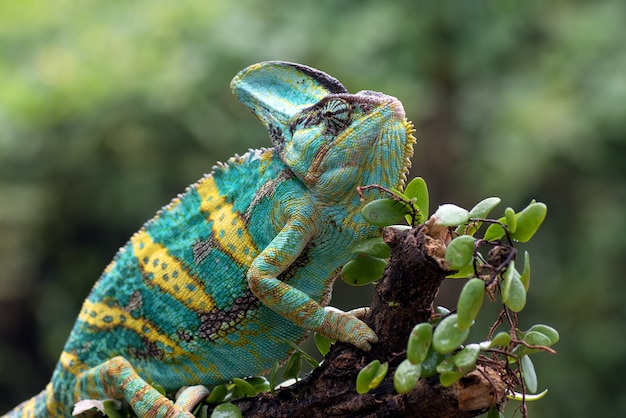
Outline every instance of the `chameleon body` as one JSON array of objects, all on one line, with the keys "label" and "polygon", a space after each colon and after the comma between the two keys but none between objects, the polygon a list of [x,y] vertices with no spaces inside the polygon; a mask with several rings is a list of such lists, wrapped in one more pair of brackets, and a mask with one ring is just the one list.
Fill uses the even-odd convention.
[{"label": "chameleon body", "polygon": [[274,147],[251,151],[219,165],[162,209],[136,233],[118,253],[96,283],[82,307],[47,388],[38,395],[14,408],[7,416],[71,416],[74,403],[84,399],[126,399],[140,417],[191,416],[187,410],[208,392],[197,386],[173,404],[145,382],[156,382],[168,391],[191,385],[215,385],[236,377],[262,374],[287,358],[292,349],[287,341],[300,342],[308,329],[367,350],[378,338],[368,326],[351,314],[323,309],[330,299],[332,285],[340,267],[351,259],[350,248],[360,240],[376,235],[380,229],[366,223],[360,214],[362,204],[355,190],[356,186],[374,184],[403,189],[415,140],[411,123],[406,120],[402,104],[393,97],[367,90],[351,95],[337,80],[317,70],[297,64],[267,61],[242,70],[230,83],[235,95],[266,127]]}]

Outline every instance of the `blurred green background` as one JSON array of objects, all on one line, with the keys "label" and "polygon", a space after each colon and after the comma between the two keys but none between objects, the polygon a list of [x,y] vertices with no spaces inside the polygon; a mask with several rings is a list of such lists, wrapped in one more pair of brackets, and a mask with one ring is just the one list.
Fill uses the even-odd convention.
[{"label": "blurred green background", "polygon": [[[243,67],[262,60],[277,59],[300,62],[324,70],[341,80],[349,90],[376,89],[401,98],[419,136],[412,174],[425,177],[431,190],[432,206],[451,201],[468,207],[485,196],[501,196],[505,205],[520,209],[533,197],[548,204],[548,218],[529,248],[533,257],[533,278],[529,302],[521,318],[522,328],[539,321],[555,326],[561,333],[557,356],[536,355],[540,387],[551,389],[548,397],[529,408],[533,416],[608,417],[625,416],[626,321],[626,238],[626,35],[624,31],[625,1],[332,1],[117,1],[99,2],[0,0],[0,412],[44,388],[85,295],[115,252],[155,211],[218,162],[252,147],[270,146],[262,126],[230,95],[229,80]],[[337,298],[333,304],[349,308],[367,303],[366,290],[359,301]]]}]

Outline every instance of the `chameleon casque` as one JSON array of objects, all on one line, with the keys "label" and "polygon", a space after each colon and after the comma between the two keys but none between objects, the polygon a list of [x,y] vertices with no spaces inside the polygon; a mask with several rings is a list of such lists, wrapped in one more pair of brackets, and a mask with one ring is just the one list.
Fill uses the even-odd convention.
[{"label": "chameleon casque", "polygon": [[[193,416],[187,411],[209,392],[203,387],[225,382],[232,378],[263,374],[294,351],[287,341],[300,342],[308,329],[367,350],[378,340],[374,332],[354,315],[322,308],[329,302],[333,282],[340,268],[351,258],[350,248],[361,240],[378,234],[380,229],[365,222],[360,213],[362,203],[354,188],[371,184],[403,189],[415,142],[412,124],[406,118],[402,104],[395,98],[371,90],[351,94],[333,77],[303,65],[272,61],[250,66],[237,74],[230,84],[235,95],[267,127],[273,146],[230,158],[165,206],[122,247],[94,286],[83,305],[49,383],[44,391],[7,413],[9,417],[71,416],[74,403],[84,399],[126,399],[139,417]],[[191,385],[174,404],[146,382],[158,383],[168,391]],[[371,190],[372,199],[381,192]]]}]

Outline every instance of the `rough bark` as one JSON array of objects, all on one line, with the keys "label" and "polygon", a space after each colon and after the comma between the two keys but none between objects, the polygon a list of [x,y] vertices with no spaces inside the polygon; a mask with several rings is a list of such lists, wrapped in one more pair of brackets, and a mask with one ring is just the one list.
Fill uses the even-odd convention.
[{"label": "rough bark", "polygon": [[[477,369],[450,387],[441,387],[437,377],[420,379],[414,390],[405,395],[396,394],[393,385],[393,371],[404,358],[408,335],[416,323],[428,321],[433,311],[433,301],[446,274],[442,261],[448,234],[447,229],[427,224],[417,229],[402,231],[390,228],[385,230],[384,238],[392,250],[392,257],[383,277],[377,285],[374,301],[364,320],[380,337],[370,352],[364,352],[348,344],[335,343],[322,365],[298,383],[270,394],[234,401],[246,417],[342,416],[359,417],[415,416],[426,417],[470,417],[482,414],[492,406],[504,402],[506,386],[500,377],[500,373],[487,363],[479,365]],[[364,395],[357,395],[354,383],[359,370],[374,359],[389,363],[389,371],[384,381],[374,390]]]}]

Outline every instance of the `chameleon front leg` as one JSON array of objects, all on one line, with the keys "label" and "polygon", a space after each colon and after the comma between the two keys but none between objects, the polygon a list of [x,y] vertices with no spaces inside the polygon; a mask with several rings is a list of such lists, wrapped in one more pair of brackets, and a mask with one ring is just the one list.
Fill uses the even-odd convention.
[{"label": "chameleon front leg", "polygon": [[371,348],[370,343],[377,343],[377,336],[368,326],[352,314],[334,310],[326,310],[305,293],[278,279],[278,275],[289,267],[298,257],[314,234],[314,220],[303,218],[292,218],[280,232],[262,252],[253,261],[247,275],[248,283],[251,290],[267,307],[301,327],[321,334],[333,339],[350,343],[366,351]]},{"label": "chameleon front leg", "polygon": [[165,397],[139,376],[133,367],[124,357],[119,356],[111,359],[100,365],[86,371],[77,376],[76,390],[85,393],[81,389],[89,387],[90,396],[93,396],[93,388],[96,387],[99,393],[103,398],[126,399],[138,417],[162,418],[185,417],[192,418],[191,410],[203,399],[209,395],[209,390],[202,386],[193,386],[185,389],[174,403]]}]

